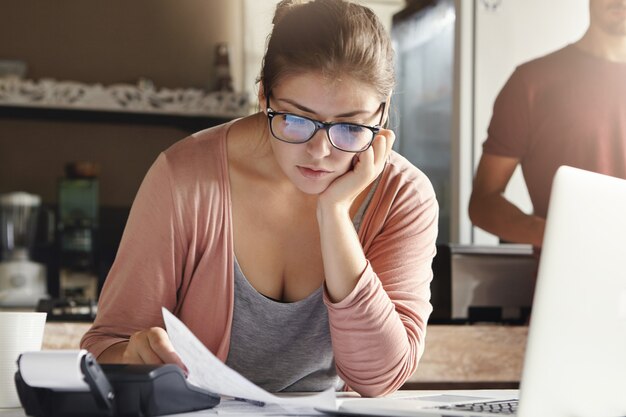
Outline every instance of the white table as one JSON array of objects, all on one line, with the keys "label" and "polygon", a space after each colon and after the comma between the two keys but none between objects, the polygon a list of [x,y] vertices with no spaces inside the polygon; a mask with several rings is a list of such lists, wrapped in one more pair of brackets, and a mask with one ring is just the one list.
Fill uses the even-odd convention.
[{"label": "white table", "polygon": [[[286,411],[283,415],[280,409],[270,405],[263,407],[256,406],[239,401],[233,402],[228,400],[213,409],[199,411],[191,413],[181,414],[177,416],[190,415],[227,415],[228,417],[247,416],[262,416],[283,417],[298,415],[325,415],[312,409],[306,410],[305,409]],[[437,391],[433,390],[401,390],[384,398],[385,400],[390,399],[402,400],[415,399],[422,397],[428,397],[438,395],[467,396],[497,398],[511,398],[517,396],[517,390],[441,390]],[[0,409],[0,417],[25,417],[24,409],[20,408],[12,409]],[[338,402],[341,401],[359,399],[358,395],[353,393],[338,393]],[[369,399],[362,399],[365,401],[371,400]]]}]

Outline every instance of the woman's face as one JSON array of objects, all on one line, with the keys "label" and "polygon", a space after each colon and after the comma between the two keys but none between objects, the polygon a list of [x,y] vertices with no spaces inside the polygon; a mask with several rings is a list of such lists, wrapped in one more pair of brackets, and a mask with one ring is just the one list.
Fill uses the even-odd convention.
[{"label": "woman's face", "polygon": [[[305,73],[286,77],[270,91],[270,108],[277,112],[286,112],[324,122],[348,122],[372,126],[379,124],[381,117],[381,102],[373,88],[366,84],[350,78],[338,80],[326,78],[316,73]],[[320,128],[308,142],[297,144],[283,142],[270,135],[270,143],[276,161],[284,173],[297,188],[307,194],[320,194],[337,178],[351,169],[353,157],[357,154],[342,151],[333,147],[325,130]],[[261,96],[261,103],[266,104],[265,96]]]}]

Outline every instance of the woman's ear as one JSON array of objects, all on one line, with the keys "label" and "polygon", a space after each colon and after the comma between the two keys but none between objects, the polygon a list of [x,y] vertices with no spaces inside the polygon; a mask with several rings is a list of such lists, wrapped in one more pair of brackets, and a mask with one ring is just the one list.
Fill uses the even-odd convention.
[{"label": "woman's ear", "polygon": [[391,100],[392,94],[391,92],[387,98],[386,97],[382,126],[386,129],[389,123],[389,116],[391,108]]}]

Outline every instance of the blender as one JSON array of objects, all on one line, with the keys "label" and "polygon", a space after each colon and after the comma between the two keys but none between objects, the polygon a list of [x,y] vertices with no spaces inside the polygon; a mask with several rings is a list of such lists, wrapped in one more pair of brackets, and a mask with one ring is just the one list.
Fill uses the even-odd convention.
[{"label": "blender", "polygon": [[38,302],[42,298],[47,298],[47,288],[46,269],[43,264],[35,262],[31,259],[31,251],[35,242],[38,215],[42,200],[39,196],[23,192],[15,192],[0,195],[0,245],[1,250],[0,273],[0,307],[36,307]]}]

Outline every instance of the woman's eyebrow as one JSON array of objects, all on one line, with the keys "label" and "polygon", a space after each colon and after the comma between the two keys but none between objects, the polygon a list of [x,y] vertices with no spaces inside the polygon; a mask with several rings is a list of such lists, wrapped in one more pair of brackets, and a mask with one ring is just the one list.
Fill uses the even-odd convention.
[{"label": "woman's eyebrow", "polygon": [[[317,115],[317,112],[305,106],[300,104],[297,102],[290,99],[284,98],[276,98],[277,101],[287,103],[293,106],[302,111],[310,114]],[[362,115],[368,115],[372,112],[368,110],[355,110],[349,112],[337,115],[334,115],[334,117],[339,118],[344,118],[357,116]]]}]

